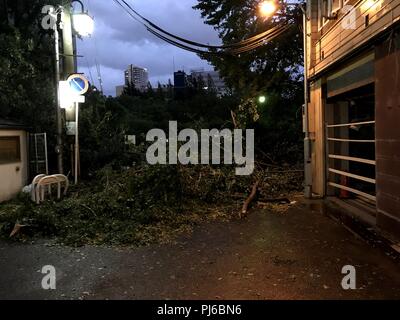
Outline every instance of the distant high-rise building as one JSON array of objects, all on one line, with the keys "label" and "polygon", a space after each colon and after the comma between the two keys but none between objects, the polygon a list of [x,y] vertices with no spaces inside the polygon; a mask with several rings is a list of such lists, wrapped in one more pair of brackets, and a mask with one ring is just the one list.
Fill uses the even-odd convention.
[{"label": "distant high-rise building", "polygon": [[125,88],[125,86],[123,85],[118,85],[120,86],[116,86],[116,95],[117,97],[121,96]]},{"label": "distant high-rise building", "polygon": [[127,70],[125,70],[125,87],[129,84],[134,85],[135,88],[143,92],[147,90],[148,86],[149,77],[148,72],[149,71],[145,68],[138,67],[133,65],[129,65]]},{"label": "distant high-rise building", "polygon": [[183,71],[176,71],[178,72],[174,72],[174,88],[181,89],[183,89],[187,87],[187,76],[185,72]]},{"label": "distant high-rise building", "polygon": [[174,72],[174,93],[176,98],[178,98],[184,96],[186,89],[188,85],[187,76],[185,72],[183,71],[176,71],[178,72]]},{"label": "distant high-rise building", "polygon": [[224,81],[221,77],[218,71],[204,71],[204,69],[192,69],[190,75],[191,79],[196,79],[196,81],[202,80],[202,82],[204,85],[204,89],[209,90],[213,90],[219,95],[224,95],[228,93],[228,89]]}]

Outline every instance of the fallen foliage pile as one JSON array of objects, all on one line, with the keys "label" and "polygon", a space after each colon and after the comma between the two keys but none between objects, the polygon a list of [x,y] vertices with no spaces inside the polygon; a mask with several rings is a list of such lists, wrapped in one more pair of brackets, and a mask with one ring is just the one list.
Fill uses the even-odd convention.
[{"label": "fallen foliage pile", "polygon": [[267,194],[272,197],[301,188],[302,175],[297,172],[270,172],[264,169],[256,171],[251,177],[236,177],[231,166],[224,167],[200,166],[152,166],[144,165],[139,167],[117,172],[107,168],[100,170],[92,181],[81,184],[77,187],[72,187],[67,198],[60,201],[49,200],[40,205],[33,204],[26,195],[0,206],[0,235],[4,238],[8,238],[17,224],[19,230],[13,238],[23,241],[29,240],[33,237],[55,237],[59,243],[76,246],[92,244],[146,245],[152,243],[168,242],[183,232],[189,232],[193,226],[201,222],[219,219],[226,220],[238,217],[243,200],[250,191],[255,180],[260,180],[260,196]]}]

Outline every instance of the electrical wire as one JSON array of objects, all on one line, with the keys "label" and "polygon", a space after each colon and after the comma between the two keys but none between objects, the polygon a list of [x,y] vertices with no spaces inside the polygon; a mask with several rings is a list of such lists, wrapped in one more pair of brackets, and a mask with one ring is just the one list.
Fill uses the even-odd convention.
[{"label": "electrical wire", "polygon": [[264,45],[268,42],[269,42],[278,37],[290,29],[293,26],[287,25],[289,26],[285,26],[276,31],[273,36],[269,37],[268,40],[263,40],[258,43],[253,44],[240,48],[235,49],[230,51],[231,54],[235,54],[235,55],[250,51],[251,51],[259,47]]},{"label": "electrical wire", "polygon": [[191,45],[204,48],[219,49],[226,49],[235,47],[239,47],[259,40],[263,38],[273,31],[274,28],[271,29],[250,38],[239,42],[227,45],[217,46],[211,45],[207,45],[189,40],[172,34],[161,28],[143,16],[124,0],[120,0],[135,14],[151,27],[168,36],[177,40]]},{"label": "electrical wire", "polygon": [[199,54],[206,54],[204,55],[211,54],[217,54],[218,52],[207,51],[194,48],[179,43],[161,35],[157,33],[153,30],[151,29],[147,29],[148,31],[162,40],[168,43],[185,50]]},{"label": "electrical wire", "polygon": [[120,6],[134,19],[145,27],[147,31],[148,31],[154,35],[162,40],[167,42],[175,46],[185,50],[199,54],[209,54],[212,52],[201,50],[187,46],[188,45],[181,44],[162,35],[148,26],[146,25],[142,22],[126,8],[117,0],[113,1],[118,4]]},{"label": "electrical wire", "polygon": [[88,69],[90,80],[92,82],[90,82],[93,86],[94,84],[94,79],[92,74],[91,67],[90,67],[88,58],[85,55],[87,69]]},{"label": "electrical wire", "polygon": [[190,47],[183,44],[181,44],[164,36],[147,26],[143,23],[134,15],[117,0],[113,1],[118,4],[120,6],[134,19],[145,27],[147,31],[148,31],[162,40],[167,42],[182,49],[196,53],[201,54],[209,54],[210,52],[193,48]]},{"label": "electrical wire", "polygon": [[241,48],[236,48],[232,50],[211,50],[207,51],[193,48],[170,39],[160,34],[149,28],[147,30],[162,40],[167,42],[182,49],[200,54],[208,55],[212,55],[224,53],[235,54],[235,55],[256,49],[257,48],[264,45],[267,42],[272,40],[283,33],[288,29],[288,26],[284,26],[277,30],[274,30],[274,34],[267,38],[269,39],[264,38],[257,42]]},{"label": "electrical wire", "polygon": [[[265,43],[272,40],[288,30],[291,25],[288,24],[276,26],[264,32],[245,40],[232,44],[221,46],[206,45],[179,37],[164,30],[144,17],[131,6],[125,0],[114,0],[114,2],[127,12],[132,18],[141,24],[151,33],[160,39],[179,48],[202,55],[212,55],[224,53],[227,54],[233,54],[237,55],[249,51],[253,50],[261,46],[265,45]],[[201,49],[197,48],[206,48],[208,51]],[[125,4],[125,6],[120,2],[121,1]]]}]

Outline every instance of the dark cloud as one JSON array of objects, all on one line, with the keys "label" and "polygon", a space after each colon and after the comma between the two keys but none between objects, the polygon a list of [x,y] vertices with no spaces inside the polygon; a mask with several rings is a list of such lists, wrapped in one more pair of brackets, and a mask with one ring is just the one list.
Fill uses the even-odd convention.
[{"label": "dark cloud", "polygon": [[[85,56],[79,60],[80,71],[90,75],[90,70],[97,85],[96,61],[100,64],[105,93],[115,95],[115,86],[123,83],[123,71],[129,64],[133,64],[148,68],[151,80],[154,85],[159,81],[163,83],[172,78],[173,66],[173,60],[175,60],[176,69],[189,69],[198,67],[211,68],[206,61],[200,59],[196,54],[179,49],[164,42],[150,33],[140,24],[134,20],[112,0],[85,0],[84,3],[89,12],[95,19],[95,34],[90,38],[86,38],[82,41],[78,40],[78,53]],[[161,27],[179,36],[203,43],[218,44],[219,40],[216,31],[211,27],[204,24],[199,12],[192,9],[192,6],[196,4],[197,0],[126,0],[140,13]]]}]

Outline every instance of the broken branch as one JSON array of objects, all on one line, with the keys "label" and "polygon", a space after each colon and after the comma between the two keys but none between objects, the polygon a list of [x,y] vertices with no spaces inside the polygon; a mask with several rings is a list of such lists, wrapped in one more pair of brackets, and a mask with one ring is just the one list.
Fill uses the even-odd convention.
[{"label": "broken branch", "polygon": [[246,200],[243,205],[242,210],[239,216],[240,218],[244,217],[247,213],[248,212],[248,208],[251,203],[254,199],[257,193],[257,189],[260,182],[258,181],[253,185],[252,190],[249,196]]}]

